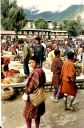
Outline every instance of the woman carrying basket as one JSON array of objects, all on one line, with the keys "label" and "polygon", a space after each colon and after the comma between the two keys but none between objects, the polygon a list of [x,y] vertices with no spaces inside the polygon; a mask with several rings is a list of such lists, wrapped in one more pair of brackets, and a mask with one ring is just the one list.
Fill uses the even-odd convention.
[{"label": "woman carrying basket", "polygon": [[[29,79],[25,88],[25,92],[28,94],[32,94],[38,87],[44,87],[44,83],[46,82],[45,78],[45,74],[43,70],[41,70],[43,69],[39,67],[38,62],[38,57],[36,56],[32,56],[30,62],[30,66],[31,66],[33,70],[31,74],[29,75]],[[45,103],[43,102],[39,105],[36,107],[32,104],[30,100],[28,100],[25,104],[24,113],[24,117],[26,121],[27,127],[27,128],[31,128],[31,125],[32,119],[35,119],[35,128],[39,128],[40,120],[41,115],[43,115],[45,111]]]}]

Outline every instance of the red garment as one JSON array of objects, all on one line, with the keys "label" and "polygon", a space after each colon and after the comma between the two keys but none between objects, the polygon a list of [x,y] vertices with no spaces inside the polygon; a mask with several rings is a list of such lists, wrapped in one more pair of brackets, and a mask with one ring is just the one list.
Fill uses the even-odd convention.
[{"label": "red garment", "polygon": [[62,87],[62,91],[63,95],[64,93],[70,95],[74,96],[74,94],[75,96],[77,92],[76,85],[74,82],[63,81],[62,85],[63,83]]},{"label": "red garment", "polygon": [[4,64],[5,66],[9,64],[10,63],[10,59],[8,57],[4,57]]},{"label": "red garment", "polygon": [[55,57],[53,60],[51,67],[51,71],[53,72],[52,83],[53,86],[55,87],[59,87],[59,86],[61,83],[60,74],[61,76],[61,70],[63,63],[60,57]]},{"label": "red garment", "polygon": [[[40,117],[39,117],[35,119],[35,127],[38,128],[39,128],[40,121]],[[32,120],[30,119],[28,119],[26,120],[27,128],[31,128],[31,126]]]},{"label": "red garment", "polygon": [[68,60],[63,64],[61,73],[62,81],[62,93],[65,93],[69,95],[74,95],[72,96],[76,95],[77,91],[76,87],[76,83],[73,81],[72,83],[71,79],[75,77],[76,71],[74,66],[74,62],[72,60]]},{"label": "red garment", "polygon": [[[25,91],[29,94],[33,92],[37,87],[44,86],[45,80],[45,75],[44,71],[40,68],[35,68],[33,72],[33,73],[30,74],[28,82],[26,86]],[[24,115],[25,119],[30,119],[35,118],[35,120],[38,116],[39,117],[44,114],[45,110],[45,103],[44,102],[37,107],[34,107],[30,101],[26,102],[26,104],[24,110]]]}]

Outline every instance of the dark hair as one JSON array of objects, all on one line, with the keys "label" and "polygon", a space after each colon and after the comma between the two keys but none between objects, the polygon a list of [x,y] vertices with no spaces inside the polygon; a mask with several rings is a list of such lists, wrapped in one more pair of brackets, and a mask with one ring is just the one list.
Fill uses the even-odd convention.
[{"label": "dark hair", "polygon": [[18,44],[23,44],[24,42],[23,38],[22,38],[18,40]]},{"label": "dark hair", "polygon": [[31,56],[31,60],[34,60],[38,65],[39,61],[39,60],[38,56]]},{"label": "dark hair", "polygon": [[38,40],[40,43],[41,39],[40,37],[39,37],[35,37],[35,40]]},{"label": "dark hair", "polygon": [[60,55],[60,50],[58,49],[57,48],[54,52],[55,56]]},{"label": "dark hair", "polygon": [[70,51],[70,53],[69,51],[67,55],[68,59],[69,59],[73,60],[74,58],[74,53]]}]

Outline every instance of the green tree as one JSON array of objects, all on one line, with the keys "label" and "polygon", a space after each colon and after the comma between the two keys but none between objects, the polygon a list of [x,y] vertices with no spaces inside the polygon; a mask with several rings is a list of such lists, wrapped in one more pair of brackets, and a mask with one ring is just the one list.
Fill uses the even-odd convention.
[{"label": "green tree", "polygon": [[57,22],[55,21],[52,22],[53,26],[53,30],[56,30],[57,28]]},{"label": "green tree", "polygon": [[80,20],[78,18],[77,20],[73,20],[67,21],[69,20],[64,20],[60,25],[60,30],[66,30],[68,32],[69,36],[74,36],[74,37],[79,35],[82,29]]},{"label": "green tree", "polygon": [[79,21],[73,20],[69,22],[67,27],[67,31],[70,36],[74,36],[74,37],[79,35],[82,29],[81,27],[81,23]]},{"label": "green tree", "polygon": [[[15,0],[9,3],[9,0],[2,0],[1,3],[1,13],[2,17],[1,20],[1,24],[5,30],[13,30],[17,33],[20,29],[24,27],[25,23],[25,16],[23,8],[17,6],[17,4]],[[7,8],[6,6],[7,3]]]},{"label": "green tree", "polygon": [[9,0],[1,0],[1,14],[4,18],[7,17],[9,9]]},{"label": "green tree", "polygon": [[39,29],[48,29],[48,23],[45,19],[41,18],[37,19],[34,23],[36,28]]},{"label": "green tree", "polygon": [[70,21],[66,20],[62,20],[64,21],[60,24],[60,28],[58,29],[63,30],[67,30],[68,22]]}]

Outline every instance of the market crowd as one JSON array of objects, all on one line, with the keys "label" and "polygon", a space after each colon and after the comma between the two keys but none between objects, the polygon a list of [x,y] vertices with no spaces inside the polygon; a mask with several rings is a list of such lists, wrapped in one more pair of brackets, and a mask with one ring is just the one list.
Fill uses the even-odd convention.
[{"label": "market crowd", "polygon": [[[21,61],[22,64],[23,62],[24,73],[28,79],[27,85],[26,86],[24,90],[26,93],[30,94],[39,87],[43,87],[44,88],[46,81],[45,73],[42,68],[44,65],[52,71],[53,75],[51,79],[51,86],[54,86],[54,90],[52,95],[51,98],[54,101],[58,102],[61,99],[59,98],[64,98],[64,109],[67,110],[74,110],[73,103],[77,93],[77,89],[75,81],[76,77],[76,70],[75,63],[78,62],[82,64],[81,72],[84,73],[84,45],[82,44],[82,40],[78,40],[72,41],[67,40],[59,41],[55,39],[53,40],[46,40],[48,39],[43,40],[39,37],[35,37],[35,38],[31,40],[27,39],[18,39],[13,38],[11,41],[10,37],[5,37],[7,38],[2,38],[1,43],[1,65],[2,75],[1,73],[2,80],[5,76],[3,70],[5,72],[9,70],[9,64],[11,60],[11,58],[9,59],[8,57],[4,57],[4,55],[5,51],[10,52],[12,52],[13,58],[12,58],[14,61],[17,60]],[[33,117],[35,120],[35,124],[36,128],[39,128],[40,120],[40,116],[44,114],[45,110],[45,102],[43,102],[38,106],[37,107],[33,106],[31,102],[29,101],[25,103],[24,113],[25,121],[26,119],[27,128],[31,128],[31,124]],[[32,72],[30,72],[29,67],[29,63],[33,70]]]}]

